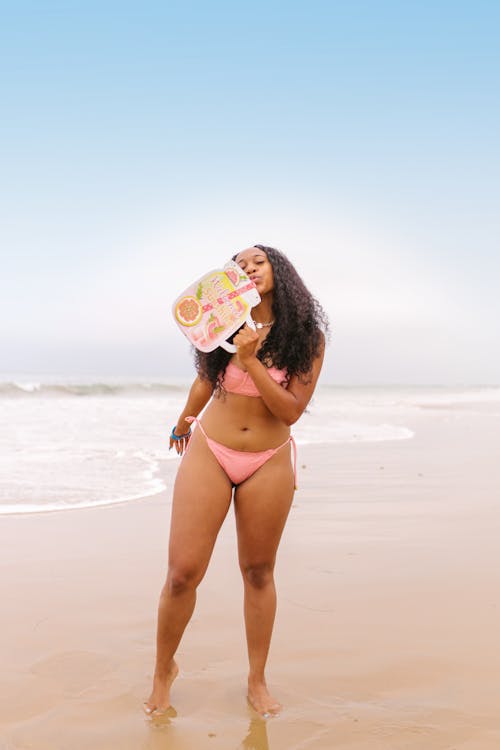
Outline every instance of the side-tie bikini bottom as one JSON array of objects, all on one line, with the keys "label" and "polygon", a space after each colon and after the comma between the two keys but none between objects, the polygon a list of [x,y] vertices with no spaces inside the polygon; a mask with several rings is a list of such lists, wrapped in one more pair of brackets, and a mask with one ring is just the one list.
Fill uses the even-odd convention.
[{"label": "side-tie bikini bottom", "polygon": [[191,416],[186,418],[186,422],[192,423],[195,422],[200,429],[206,440],[208,446],[232,483],[238,485],[247,479],[269,460],[278,451],[290,442],[293,450],[294,478],[295,489],[297,486],[297,467],[296,469],[297,455],[295,439],[291,436],[283,443],[279,447],[258,451],[241,451],[230,448],[218,442],[207,436],[206,432],[197,418]]}]

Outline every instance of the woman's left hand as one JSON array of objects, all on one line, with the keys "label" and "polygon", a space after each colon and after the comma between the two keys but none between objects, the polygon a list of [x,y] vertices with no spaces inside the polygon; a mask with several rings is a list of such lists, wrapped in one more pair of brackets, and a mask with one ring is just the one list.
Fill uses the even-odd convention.
[{"label": "woman's left hand", "polygon": [[236,347],[239,360],[244,364],[247,361],[255,357],[256,352],[259,341],[259,336],[255,331],[246,324],[237,334],[232,341]]}]

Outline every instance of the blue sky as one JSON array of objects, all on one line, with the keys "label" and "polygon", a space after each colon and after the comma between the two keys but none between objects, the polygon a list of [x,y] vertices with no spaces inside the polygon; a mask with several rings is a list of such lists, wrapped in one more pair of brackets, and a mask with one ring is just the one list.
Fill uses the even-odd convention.
[{"label": "blue sky", "polygon": [[240,4],[225,2],[0,2],[1,141],[0,244],[2,259],[1,372],[188,376],[191,356],[170,319],[170,302],[195,274],[216,266],[236,250],[257,242],[276,245],[288,253],[330,314],[334,333],[324,373],[327,382],[500,383],[499,304],[499,64],[497,35],[500,13],[497,3],[287,2]]}]

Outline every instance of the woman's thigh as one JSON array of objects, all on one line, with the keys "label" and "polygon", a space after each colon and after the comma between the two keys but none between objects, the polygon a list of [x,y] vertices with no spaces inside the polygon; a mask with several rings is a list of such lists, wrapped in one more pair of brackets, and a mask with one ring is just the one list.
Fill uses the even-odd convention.
[{"label": "woman's thigh", "polygon": [[287,444],[235,490],[235,507],[240,563],[242,567],[249,565],[267,565],[273,563],[286,520],[290,509],[294,493],[294,476],[290,458],[290,445]]},{"label": "woman's thigh", "polygon": [[175,482],[173,495],[169,547],[169,563],[177,567],[200,569],[201,574],[206,569],[218,532],[227,513],[231,501],[232,484],[208,447],[204,437],[197,429],[191,438],[187,452],[182,459]]}]

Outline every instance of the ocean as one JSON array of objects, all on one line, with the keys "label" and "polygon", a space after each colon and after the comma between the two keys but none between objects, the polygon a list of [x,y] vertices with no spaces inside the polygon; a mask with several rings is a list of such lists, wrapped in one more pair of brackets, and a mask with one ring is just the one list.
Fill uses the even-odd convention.
[{"label": "ocean", "polygon": [[[157,494],[166,488],[166,476],[173,476],[178,458],[174,451],[168,451],[168,435],[185,403],[188,387],[186,383],[154,379],[137,381],[124,378],[105,379],[61,378],[30,379],[24,378],[6,378],[0,381],[0,514],[44,512],[120,503]],[[448,410],[473,409],[500,411],[500,386],[446,387],[442,386],[332,386],[319,386],[307,411],[292,429],[298,445],[413,439],[414,431],[406,424],[422,409]]]}]

